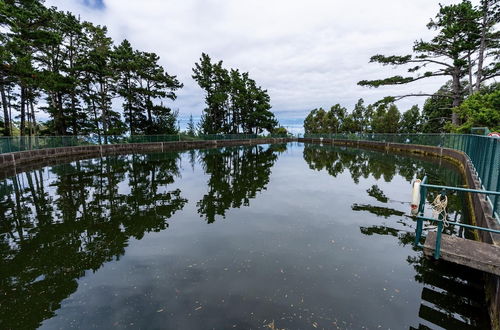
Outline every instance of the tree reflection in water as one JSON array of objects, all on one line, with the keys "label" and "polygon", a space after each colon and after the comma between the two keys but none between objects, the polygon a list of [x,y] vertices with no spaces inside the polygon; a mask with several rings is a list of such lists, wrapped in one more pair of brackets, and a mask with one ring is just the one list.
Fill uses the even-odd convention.
[{"label": "tree reflection in water", "polygon": [[[438,262],[425,258],[419,249],[414,247],[414,221],[403,212],[384,206],[378,206],[354,203],[351,209],[355,211],[366,211],[379,217],[389,218],[400,217],[392,226],[384,225],[360,226],[361,233],[368,236],[379,235],[396,237],[399,245],[410,246],[416,252],[416,256],[408,256],[407,261],[416,271],[415,280],[423,285],[421,306],[418,314],[422,322],[417,328],[410,327],[410,329],[430,329],[426,324],[452,329],[490,329],[483,287],[482,274],[477,271],[442,261]],[[428,167],[432,166],[416,159],[373,152],[310,144],[304,147],[304,158],[312,170],[325,170],[334,177],[346,171],[350,173],[352,180],[357,184],[361,177],[366,178],[370,176],[390,182],[397,173],[408,181],[428,175],[431,183],[438,184],[460,186],[463,180],[457,171],[436,170],[428,171]],[[449,196],[448,211],[454,221],[467,221],[467,212],[464,213],[465,195],[454,193]],[[389,200],[378,185],[373,185],[366,193],[381,203],[387,203]],[[444,233],[470,237],[472,234],[449,226]],[[431,202],[436,196],[437,191],[430,191],[426,202]]]},{"label": "tree reflection in water", "polygon": [[[0,329],[36,328],[41,322],[54,316],[64,300],[78,289],[78,280],[89,270],[96,272],[106,262],[120,259],[132,239],[142,239],[146,233],[164,230],[169,226],[169,219],[189,203],[180,190],[182,153],[162,153],[141,155],[113,156],[89,160],[82,160],[28,172],[0,181],[0,263]],[[393,201],[384,193],[382,181],[390,182],[398,175],[408,182],[427,173],[432,183],[461,184],[461,176],[455,171],[450,171],[445,162],[441,167],[417,159],[374,152],[314,145],[304,145],[303,157],[312,170],[326,170],[332,177],[347,173],[357,185],[362,178],[376,178],[378,184],[362,191],[366,200],[349,200],[356,216],[384,217],[378,223],[360,226],[361,233],[368,236],[380,235],[395,237],[399,245],[410,245],[413,240],[413,223],[398,207],[400,202]],[[288,147],[281,145],[233,147],[185,152],[194,171],[195,164],[200,164],[203,171],[195,182],[207,180],[207,188],[191,201],[197,206],[194,211],[205,220],[199,224],[211,223],[227,216],[228,210],[250,205],[252,200],[269,187],[271,171],[279,156]],[[406,260],[416,269],[415,279],[424,284],[420,317],[439,326],[445,316],[447,324],[483,325],[476,318],[476,310],[468,314],[464,311],[470,303],[476,309],[482,307],[472,275],[455,276],[449,265],[435,264],[421,257],[416,252]],[[460,220],[466,219],[462,207],[464,195],[450,195],[450,214]],[[276,311],[288,312],[282,305],[264,305],[277,307]],[[294,267],[302,249],[292,257]],[[271,224],[282,230],[283,222]],[[297,270],[296,276],[302,281],[302,273]],[[291,219],[290,224],[295,220],[302,225],[302,219]],[[300,247],[299,242],[294,240],[293,247]],[[292,164],[304,165],[302,159]],[[224,283],[236,278],[226,277]],[[389,226],[382,221],[393,221]],[[293,232],[300,238],[302,232]],[[429,201],[435,196],[429,193]],[[278,270],[280,280],[283,273]]]},{"label": "tree reflection in water", "polygon": [[241,147],[234,147],[221,149],[209,149],[200,151],[199,158],[203,166],[204,171],[210,176],[207,183],[208,191],[197,204],[198,208],[198,213],[209,223],[213,223],[217,216],[225,217],[226,211],[232,208],[238,208],[242,206],[249,206],[251,199],[255,198],[258,192],[265,190],[270,178],[271,170],[280,153],[286,151],[286,144],[278,144],[267,147],[260,145]]},{"label": "tree reflection in water", "polygon": [[[62,301],[77,289],[77,279],[83,276],[87,270],[97,271],[105,262],[121,258],[130,238],[141,239],[146,232],[159,231],[168,227],[168,219],[176,212],[182,209],[187,202],[179,189],[169,189],[170,185],[179,177],[178,154],[151,154],[142,155],[120,156],[78,161],[44,170],[26,172],[0,182],[0,212],[4,217],[0,223],[0,255],[2,266],[0,270],[0,328],[7,329],[35,328],[44,320],[54,316]],[[51,176],[50,185],[46,185],[44,176]]]},{"label": "tree reflection in water", "polygon": [[[391,182],[396,175],[402,176],[409,184],[417,178],[422,178],[427,175],[430,183],[439,185],[460,186],[464,184],[462,176],[455,169],[454,165],[437,159],[428,159],[424,161],[421,157],[410,157],[406,155],[390,154],[374,151],[328,146],[321,146],[317,144],[306,144],[304,148],[304,158],[311,169],[319,171],[326,170],[331,176],[335,177],[344,172],[348,172],[355,183],[359,183],[360,178],[366,179],[372,177],[377,180],[382,179],[386,182]],[[468,215],[464,208],[466,204],[465,193],[448,192],[448,213],[450,220],[468,223]],[[375,205],[356,203],[351,206],[353,211],[366,211],[376,215],[387,217],[393,215],[402,216],[404,212],[380,205]],[[388,203],[388,199],[378,185],[373,185],[366,193],[381,203]],[[472,232],[457,229],[454,233],[462,237],[473,238]],[[431,203],[440,191],[434,190],[429,190],[427,196],[427,203]],[[430,160],[436,163],[429,162]]]},{"label": "tree reflection in water", "polygon": [[[0,329],[35,328],[44,320],[53,317],[64,299],[77,290],[77,281],[88,270],[97,271],[104,263],[118,259],[124,254],[130,238],[141,239],[145,233],[164,230],[169,226],[168,219],[175,213],[183,208],[187,202],[179,189],[170,188],[180,176],[179,166],[181,154],[175,153],[117,156],[86,160],[81,160],[40,170],[26,172],[0,182],[0,214],[4,215],[0,222],[0,255],[2,266],[0,270]],[[196,161],[200,161],[204,170],[209,176],[208,192],[197,204],[199,213],[209,224],[229,209],[249,205],[250,200],[266,187],[273,166],[280,153],[286,151],[286,145],[273,145],[268,147],[254,146],[202,150],[197,153],[193,149],[187,152],[193,168]]]}]

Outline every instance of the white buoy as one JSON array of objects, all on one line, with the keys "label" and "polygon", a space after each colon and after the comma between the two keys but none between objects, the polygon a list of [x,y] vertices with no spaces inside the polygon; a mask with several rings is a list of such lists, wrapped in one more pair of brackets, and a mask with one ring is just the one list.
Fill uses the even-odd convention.
[{"label": "white buoy", "polygon": [[418,214],[418,210],[420,203],[420,187],[421,181],[422,180],[418,179],[413,182],[412,196],[411,209],[411,213],[414,217]]}]

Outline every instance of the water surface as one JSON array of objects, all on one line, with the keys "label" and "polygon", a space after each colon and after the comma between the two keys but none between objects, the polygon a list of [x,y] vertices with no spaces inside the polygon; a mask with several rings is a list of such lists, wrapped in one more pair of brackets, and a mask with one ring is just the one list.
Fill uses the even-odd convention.
[{"label": "water surface", "polygon": [[[111,156],[56,165],[22,173],[0,181],[0,329],[130,328],[135,329],[231,329],[284,328],[291,329],[430,328],[441,327],[453,329],[489,328],[480,274],[447,263],[427,261],[418,249],[413,248],[414,222],[408,216],[411,179],[427,175],[433,184],[460,185],[463,181],[458,171],[445,162],[357,149],[291,143],[163,153]],[[450,217],[466,222],[462,196],[450,196]],[[454,232],[463,237],[469,233]]]}]

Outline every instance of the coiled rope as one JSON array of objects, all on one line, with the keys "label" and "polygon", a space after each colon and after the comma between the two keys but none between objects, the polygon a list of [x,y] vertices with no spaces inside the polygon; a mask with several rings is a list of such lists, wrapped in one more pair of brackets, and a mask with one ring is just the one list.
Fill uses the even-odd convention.
[{"label": "coiled rope", "polygon": [[434,200],[431,205],[432,206],[433,216],[435,219],[439,219],[441,215],[445,227],[447,227],[449,224],[447,220],[447,212],[446,208],[447,208],[448,199],[446,195],[438,194],[436,198]]}]

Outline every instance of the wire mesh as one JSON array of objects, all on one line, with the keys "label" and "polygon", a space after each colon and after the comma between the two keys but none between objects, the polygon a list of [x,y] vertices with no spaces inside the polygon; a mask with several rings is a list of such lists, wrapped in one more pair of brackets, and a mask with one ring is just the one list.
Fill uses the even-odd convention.
[{"label": "wire mesh", "polygon": [[195,141],[218,140],[232,140],[247,139],[270,138],[282,138],[289,137],[289,135],[276,135],[238,134],[221,134],[199,135],[192,136],[185,134],[176,134],[174,135],[143,135],[121,136],[104,136],[92,135],[70,136],[28,136],[0,137],[0,154],[5,153],[42,149],[47,148],[70,147],[88,145],[104,145],[109,144],[144,143],[169,142],[176,141]]}]

